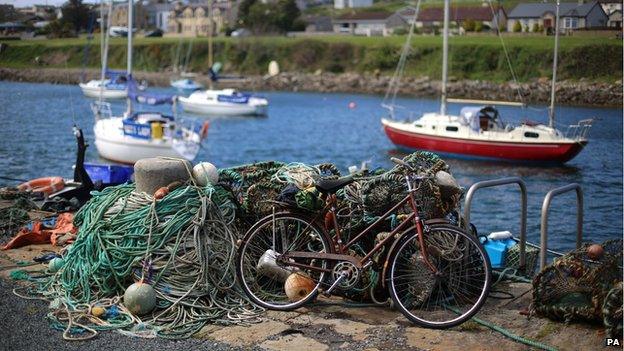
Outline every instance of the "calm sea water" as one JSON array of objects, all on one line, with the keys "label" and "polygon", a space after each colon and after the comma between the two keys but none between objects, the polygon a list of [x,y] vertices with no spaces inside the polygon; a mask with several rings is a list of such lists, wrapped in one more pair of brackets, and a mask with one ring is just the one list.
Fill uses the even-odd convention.
[{"label": "calm sea water", "polygon": [[[333,162],[345,171],[348,166],[370,159],[372,166],[390,167],[390,156],[401,155],[383,133],[379,119],[385,111],[380,107],[382,97],[372,95],[266,92],[271,104],[268,118],[213,118],[208,138],[196,161],[205,160],[221,167],[266,160],[296,161],[308,163]],[[528,236],[530,241],[539,242],[540,211],[543,198],[550,189],[574,182],[581,183],[585,196],[585,240],[597,241],[621,237],[623,232],[622,181],[622,109],[561,107],[557,110],[558,124],[566,125],[591,116],[599,118],[590,132],[590,143],[581,154],[564,166],[545,168],[448,159],[453,174],[463,186],[467,187],[477,181],[512,176],[522,177],[527,184],[529,205]],[[83,97],[78,86],[0,82],[0,176],[28,179],[48,175],[72,176],[72,167],[75,157],[75,141],[71,129],[74,122],[84,129],[87,139],[93,141],[93,118],[89,108],[90,101]],[[475,198],[472,219],[481,232],[510,230],[516,235],[519,231],[519,192],[515,185],[501,188],[479,190]],[[574,248],[575,232],[575,196],[571,193],[554,199],[550,222],[550,247],[559,251]],[[546,121],[545,105],[523,111],[512,108],[500,108],[505,121],[516,122],[522,119]],[[421,112],[438,110],[438,100],[402,98],[398,103]],[[101,162],[93,145],[88,150],[87,161]],[[115,102],[112,107],[120,111],[124,108],[124,102]],[[460,107],[451,105],[450,112],[457,113]],[[355,102],[356,108],[348,109],[349,102]]]}]

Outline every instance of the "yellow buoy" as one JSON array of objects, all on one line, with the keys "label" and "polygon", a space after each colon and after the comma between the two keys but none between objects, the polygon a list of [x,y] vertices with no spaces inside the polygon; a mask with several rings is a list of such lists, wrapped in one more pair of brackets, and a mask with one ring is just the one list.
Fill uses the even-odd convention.
[{"label": "yellow buoy", "polygon": [[305,297],[312,292],[315,287],[315,282],[310,278],[300,273],[291,273],[287,279],[284,284],[285,288],[286,295],[288,296],[289,300],[293,302],[298,301]]},{"label": "yellow buoy", "polygon": [[106,309],[102,307],[98,306],[96,306],[91,309],[91,314],[96,317],[100,317],[104,315],[106,313]]}]

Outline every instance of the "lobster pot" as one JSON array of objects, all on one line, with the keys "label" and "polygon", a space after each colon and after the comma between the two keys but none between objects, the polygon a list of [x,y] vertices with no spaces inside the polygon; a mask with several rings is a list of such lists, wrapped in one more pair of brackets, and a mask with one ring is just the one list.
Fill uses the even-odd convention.
[{"label": "lobster pot", "polygon": [[[621,293],[619,297],[620,308],[613,308],[613,301],[609,302],[608,296],[613,296],[613,289],[621,289],[623,271],[621,266],[623,247],[623,241],[620,239],[607,241],[601,244],[604,251],[600,257],[588,257],[588,244],[557,259],[538,274],[533,281],[533,306],[538,314],[555,320],[572,321],[586,321],[602,323],[619,320],[619,332],[621,333],[622,320],[621,311]],[[605,324],[607,331],[618,330],[617,325]]]}]

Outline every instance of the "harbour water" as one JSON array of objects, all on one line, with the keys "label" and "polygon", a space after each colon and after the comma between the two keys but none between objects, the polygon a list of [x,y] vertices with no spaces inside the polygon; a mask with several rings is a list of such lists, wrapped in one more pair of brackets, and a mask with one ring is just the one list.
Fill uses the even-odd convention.
[{"label": "harbour water", "polygon": [[[385,112],[380,106],[382,97],[373,95],[265,92],[271,103],[268,118],[240,117],[212,118],[208,137],[196,161],[209,161],[220,167],[267,160],[310,163],[333,162],[343,169],[370,160],[372,167],[391,167],[390,156],[403,155],[391,144],[382,131],[379,119]],[[467,187],[477,181],[511,176],[521,176],[527,184],[529,205],[528,238],[535,243],[539,240],[540,220],[539,216],[543,197],[550,189],[574,182],[581,184],[585,195],[585,240],[597,241],[622,237],[622,109],[559,107],[557,111],[557,124],[563,130],[569,124],[585,118],[597,117],[591,132],[589,144],[581,154],[565,165],[554,167],[523,166],[477,161],[447,159],[453,174],[463,187]],[[71,129],[74,123],[83,128],[88,141],[93,141],[93,117],[89,107],[90,101],[83,97],[78,86],[0,82],[0,176],[27,179],[51,175],[71,177],[76,148]],[[482,232],[509,230],[516,235],[519,230],[519,193],[516,186],[483,190],[475,196],[472,220]],[[559,251],[574,248],[576,216],[575,198],[573,193],[554,199],[550,219],[550,247]],[[545,122],[548,114],[544,105],[530,109],[500,108],[503,120],[511,123],[527,119]],[[439,107],[436,99],[402,98],[397,103],[419,112],[435,111]],[[95,147],[90,146],[87,153],[87,161],[106,162],[99,159]],[[123,101],[113,102],[113,109],[120,111],[126,106]],[[457,113],[461,106],[451,105],[448,112]],[[1,179],[3,184],[16,184]],[[166,112],[168,107],[157,107]],[[151,89],[164,92],[169,89]],[[354,102],[355,108],[347,107]]]}]

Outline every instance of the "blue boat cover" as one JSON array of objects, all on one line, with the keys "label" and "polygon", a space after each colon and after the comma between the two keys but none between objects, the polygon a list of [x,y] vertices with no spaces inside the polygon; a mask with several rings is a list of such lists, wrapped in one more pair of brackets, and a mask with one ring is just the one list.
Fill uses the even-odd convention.
[{"label": "blue boat cover", "polygon": [[238,92],[231,95],[218,95],[216,99],[220,102],[224,102],[242,104],[246,104],[251,96],[251,94],[241,93],[238,93]]},{"label": "blue boat cover", "polygon": [[128,87],[128,97],[133,100],[139,103],[151,105],[172,104],[175,102],[176,96],[168,94],[158,94],[143,92],[139,91],[136,81],[134,80],[132,76],[129,76]]}]

